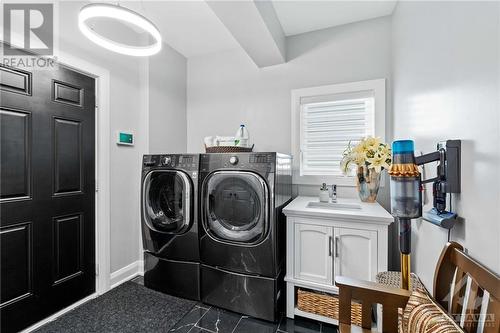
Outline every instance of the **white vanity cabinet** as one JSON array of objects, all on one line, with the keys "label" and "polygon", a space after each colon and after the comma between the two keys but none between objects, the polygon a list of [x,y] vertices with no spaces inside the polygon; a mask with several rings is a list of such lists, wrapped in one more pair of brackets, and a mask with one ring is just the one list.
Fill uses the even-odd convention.
[{"label": "white vanity cabinet", "polygon": [[333,262],[332,258],[333,252],[332,246],[333,234],[333,230],[331,227],[306,223],[294,223],[292,232],[294,239],[293,253],[294,263],[293,277],[298,280],[309,281],[329,285],[333,284]]},{"label": "white vanity cabinet", "polygon": [[338,289],[335,285],[335,277],[341,275],[366,280],[374,280],[378,272],[387,270],[388,252],[388,226],[393,220],[392,216],[377,203],[363,203],[358,200],[340,199],[338,207],[334,204],[326,208],[310,207],[309,203],[319,201],[314,197],[299,197],[294,200],[283,210],[287,218],[287,263],[285,280],[287,284],[287,316],[292,318],[297,315],[336,324],[336,320],[301,311],[296,306],[296,289],[300,288],[338,294]]},{"label": "white vanity cabinet", "polygon": [[[334,228],[334,244],[335,251],[334,268],[335,276],[339,275],[361,279],[374,281],[377,273],[379,272],[378,259],[378,230],[345,228]],[[382,258],[382,265],[387,266],[387,262]],[[386,235],[381,237],[388,239]],[[384,254],[387,255],[387,250]],[[384,255],[382,251],[380,254]]]}]

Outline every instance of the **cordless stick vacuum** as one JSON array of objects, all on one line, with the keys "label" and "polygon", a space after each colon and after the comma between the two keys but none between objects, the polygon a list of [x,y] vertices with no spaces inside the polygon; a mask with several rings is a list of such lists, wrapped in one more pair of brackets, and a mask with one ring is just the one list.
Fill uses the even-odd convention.
[{"label": "cordless stick vacuum", "polygon": [[[446,201],[448,193],[460,193],[460,174],[461,140],[450,140],[438,143],[436,151],[416,157],[414,155],[414,142],[410,140],[393,141],[392,149],[393,163],[389,171],[391,178],[390,184],[391,196],[391,213],[399,223],[399,243],[401,255],[401,288],[410,290],[410,264],[411,242],[411,219],[422,217],[422,184],[433,182],[433,208],[424,214],[424,219],[434,224],[447,229],[452,228],[456,221],[457,214],[446,211]],[[438,162],[436,177],[422,181],[418,166],[432,162]]]},{"label": "cordless stick vacuum", "polygon": [[389,173],[391,177],[390,183],[391,197],[391,212],[399,224],[399,244],[401,255],[401,288],[408,290],[410,289],[410,264],[411,242],[411,219],[417,218],[422,215],[422,198],[420,188],[420,173],[414,157],[414,143],[410,140],[401,140],[393,142],[392,149],[393,160]]}]

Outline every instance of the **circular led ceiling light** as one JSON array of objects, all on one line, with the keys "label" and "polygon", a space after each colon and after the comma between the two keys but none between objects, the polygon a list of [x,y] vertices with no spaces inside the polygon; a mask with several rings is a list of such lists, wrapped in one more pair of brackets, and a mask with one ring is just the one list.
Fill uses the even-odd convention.
[{"label": "circular led ceiling light", "polygon": [[[157,28],[151,21],[139,14],[129,9],[114,5],[99,3],[92,3],[81,8],[78,19],[79,28],[84,35],[93,42],[102,47],[121,54],[133,56],[149,56],[158,53],[162,47],[162,40],[160,32]],[[88,20],[95,18],[107,18],[121,21],[129,24],[141,29],[149,34],[155,42],[146,46],[137,46],[120,43],[107,38],[93,30],[87,23]]]}]

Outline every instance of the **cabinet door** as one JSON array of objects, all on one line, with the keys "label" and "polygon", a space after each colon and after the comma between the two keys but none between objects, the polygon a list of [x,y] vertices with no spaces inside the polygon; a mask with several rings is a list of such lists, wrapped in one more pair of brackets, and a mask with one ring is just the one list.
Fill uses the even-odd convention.
[{"label": "cabinet door", "polygon": [[335,276],[340,275],[365,280],[374,281],[377,273],[377,231],[362,230],[346,228],[335,228],[334,233]]},{"label": "cabinet door", "polygon": [[297,279],[332,285],[333,283],[333,262],[332,258],[333,252],[333,228],[329,227],[315,225],[296,223],[294,233],[294,277]]}]

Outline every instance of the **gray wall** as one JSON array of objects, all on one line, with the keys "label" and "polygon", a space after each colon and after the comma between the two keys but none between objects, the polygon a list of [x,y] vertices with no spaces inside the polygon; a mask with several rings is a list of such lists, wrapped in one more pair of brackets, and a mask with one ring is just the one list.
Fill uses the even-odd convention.
[{"label": "gray wall", "polygon": [[[386,17],[303,34],[287,38],[287,49],[288,63],[259,69],[242,49],[188,58],[187,150],[191,152],[203,152],[203,137],[211,135],[234,135],[240,123],[246,124],[256,151],[276,151],[291,153],[291,89],[383,78],[387,78],[386,115],[387,140],[391,140],[391,17]],[[318,186],[296,185],[294,189],[295,194],[310,195],[317,195]],[[389,208],[388,185],[380,189],[379,201],[384,207]],[[340,197],[357,197],[354,187],[339,187],[338,191]],[[388,262],[392,268],[392,256]]]},{"label": "gray wall", "polygon": [[[140,193],[139,189],[140,183],[141,156],[144,152],[146,143],[145,136],[147,132],[144,121],[144,96],[141,91],[141,63],[138,58],[119,55],[99,47],[88,40],[79,32],[77,20],[78,11],[86,2],[59,2],[60,46],[61,51],[68,53],[109,70],[110,74],[110,128],[111,132],[110,153],[111,168],[110,177],[110,212],[111,216],[110,229],[111,273],[139,259],[139,229]],[[119,130],[130,130],[134,132],[136,141],[134,147],[119,146],[115,145],[115,133]]]},{"label": "gray wall", "polygon": [[[133,147],[119,147],[111,141],[111,271],[115,271],[139,259],[140,237],[139,175],[141,155],[146,152],[179,151],[201,152],[204,135],[233,135],[240,123],[246,123],[257,150],[273,150],[290,152],[291,120],[290,89],[379,78],[388,78],[387,103],[387,138],[413,138],[422,152],[432,150],[437,140],[449,138],[464,138],[463,161],[463,193],[455,198],[454,206],[465,220],[453,230],[451,237],[465,245],[473,256],[495,271],[500,272],[500,203],[498,174],[500,165],[499,72],[500,68],[499,3],[399,2],[393,17],[382,18],[309,33],[288,38],[288,63],[259,70],[241,49],[191,58],[187,61],[187,84],[186,77],[186,59],[168,47],[160,54],[149,59],[149,65],[135,58],[118,55],[95,46],[80,35],[75,18],[82,2],[60,2],[61,49],[109,70],[111,74],[111,133],[121,129],[134,130],[137,144]],[[430,288],[436,259],[447,238],[446,232],[427,223],[415,222],[413,268]],[[387,207],[388,188],[384,187],[380,196],[382,204]],[[390,110],[394,91],[394,117]],[[184,103],[187,85],[187,117]],[[345,188],[344,194],[353,195],[352,189]],[[397,258],[397,246],[393,244],[393,254]],[[301,193],[308,193],[312,189],[303,188]]]},{"label": "gray wall", "polygon": [[161,52],[149,58],[149,151],[151,154],[168,152],[173,153],[181,153],[186,151],[187,130],[186,115],[186,89],[187,61],[185,57],[169,46],[164,44]]},{"label": "gray wall", "polygon": [[381,78],[390,78],[391,63],[390,38],[391,19],[388,17],[300,35],[288,38],[288,63],[259,69],[242,49],[188,58],[187,150],[191,152],[199,152],[203,150],[203,137],[210,135],[233,135],[241,123],[246,124],[257,151],[279,151],[287,153],[291,152],[291,89],[330,84]]},{"label": "gray wall", "polygon": [[[451,239],[458,241],[466,247],[471,255],[496,272],[500,272],[500,229],[499,192],[500,132],[499,106],[500,34],[500,2],[407,2],[401,1],[398,5],[393,16],[393,50],[394,138],[413,138],[419,150],[432,151],[437,141],[450,138],[459,138],[463,140],[462,161],[462,193],[454,197],[453,206],[464,219],[451,231]],[[447,232],[427,222],[415,222],[413,226],[413,248],[412,263],[413,269],[423,280],[427,287],[431,288],[435,264],[439,254],[447,239]]]},{"label": "gray wall", "polygon": [[[60,45],[61,51],[76,56],[110,71],[110,129],[111,133],[110,152],[111,167],[110,176],[111,216],[110,229],[111,273],[141,259],[140,252],[141,247],[140,224],[140,176],[142,155],[151,150],[152,152],[185,150],[186,132],[185,110],[186,66],[185,58],[166,45],[161,53],[148,60],[117,54],[97,46],[85,38],[79,31],[76,20],[79,9],[87,2],[59,2]],[[134,147],[118,146],[115,142],[115,133],[119,130],[129,130],[134,132],[136,141]]]}]

